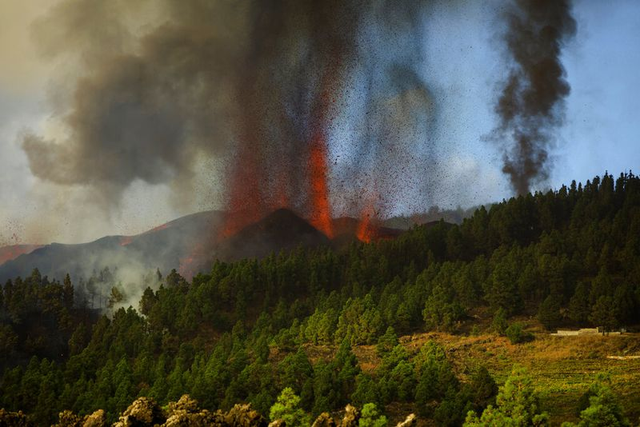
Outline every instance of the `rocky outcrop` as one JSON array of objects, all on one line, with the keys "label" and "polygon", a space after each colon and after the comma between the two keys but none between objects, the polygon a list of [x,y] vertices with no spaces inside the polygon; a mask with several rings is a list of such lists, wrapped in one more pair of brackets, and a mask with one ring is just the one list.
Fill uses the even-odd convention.
[{"label": "rocky outcrop", "polygon": [[[68,410],[59,413],[59,422],[52,427],[107,427],[106,416],[104,410],[99,410],[89,415],[83,417],[75,414]],[[2,422],[0,422],[0,426],[3,426]]]},{"label": "rocky outcrop", "polygon": [[34,425],[29,421],[27,417],[22,411],[14,412],[9,412],[4,409],[0,409],[0,427],[30,427]]},{"label": "rocky outcrop", "polygon": [[59,419],[58,423],[53,426],[55,427],[83,427],[84,423],[84,417],[74,414],[72,411],[66,410],[59,413]]},{"label": "rocky outcrop", "polygon": [[345,407],[345,414],[342,420],[341,427],[358,427],[359,421],[361,414],[359,410],[355,407],[349,404]]},{"label": "rocky outcrop", "polygon": [[173,402],[169,404],[168,417],[164,425],[167,427],[209,426],[225,426],[224,416],[220,411],[213,413],[207,410],[200,409],[197,401],[188,395],[183,395],[178,402]]},{"label": "rocky outcrop", "polygon": [[154,400],[146,397],[140,397],[133,402],[125,411],[119,419],[119,421],[114,424],[114,427],[128,427],[149,426],[153,426],[157,424],[162,424],[165,422],[166,418],[161,408],[156,403]]},{"label": "rocky outcrop", "polygon": [[336,427],[337,425],[335,421],[328,412],[322,412],[317,418],[312,425],[312,427]]},{"label": "rocky outcrop", "polygon": [[397,424],[397,427],[412,427],[416,425],[417,423],[417,418],[415,414],[410,414],[404,421]]},{"label": "rocky outcrop", "polygon": [[[176,402],[170,402],[164,411],[153,399],[145,397],[138,398],[123,412],[113,427],[260,427],[288,427],[284,420],[276,420],[270,423],[249,404],[237,404],[226,413],[219,410],[215,412],[200,408],[198,401],[185,394]],[[90,415],[80,416],[66,410],[59,414],[59,422],[52,427],[108,427],[104,410],[99,410]],[[332,415],[326,412],[320,414],[313,423],[311,427],[358,427],[361,416],[361,410],[351,405],[347,405],[342,418],[340,422],[336,422]],[[10,412],[0,409],[0,427],[29,427],[34,426],[22,412]],[[417,415],[411,414],[402,422],[398,423],[396,427],[413,427],[417,425]]]},{"label": "rocky outcrop", "polygon": [[265,418],[256,411],[252,409],[250,404],[236,404],[225,416],[225,421],[229,426],[244,427],[267,427],[268,424]]},{"label": "rocky outcrop", "polygon": [[104,410],[100,409],[87,416],[84,418],[83,427],[106,427],[107,425],[106,419],[106,415]]}]

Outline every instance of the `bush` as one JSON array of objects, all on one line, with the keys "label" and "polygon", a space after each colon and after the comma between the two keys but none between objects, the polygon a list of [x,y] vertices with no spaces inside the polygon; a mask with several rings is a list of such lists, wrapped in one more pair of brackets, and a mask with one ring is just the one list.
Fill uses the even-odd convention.
[{"label": "bush", "polygon": [[533,340],[533,334],[524,330],[523,324],[519,322],[515,322],[508,327],[505,332],[506,337],[509,339],[512,344],[517,344],[527,342]]},{"label": "bush", "polygon": [[503,308],[499,308],[494,315],[492,323],[492,329],[500,335],[504,335],[506,330],[508,326],[506,317],[506,313]]}]

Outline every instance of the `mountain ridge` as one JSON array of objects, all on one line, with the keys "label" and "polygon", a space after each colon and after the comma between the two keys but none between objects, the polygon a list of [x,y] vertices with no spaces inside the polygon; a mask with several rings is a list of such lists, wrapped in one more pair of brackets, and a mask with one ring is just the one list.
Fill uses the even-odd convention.
[{"label": "mountain ridge", "polygon": [[[311,248],[324,246],[339,249],[358,239],[357,234],[359,220],[345,217],[334,219],[334,225],[339,232],[334,239],[330,239],[306,220],[290,209],[278,209],[230,236],[224,236],[222,231],[227,213],[220,211],[204,211],[181,217],[136,235],[115,235],[105,236],[90,242],[73,244],[53,243],[42,245],[34,245],[33,249],[0,263],[0,283],[19,276],[26,277],[37,267],[41,275],[60,280],[68,273],[73,279],[84,278],[107,267],[116,267],[125,271],[146,271],[158,269],[166,273],[175,268],[188,278],[206,269],[215,260],[232,261],[244,258],[262,258],[273,252],[292,250],[298,247]],[[394,238],[403,231],[386,227],[379,227],[375,238]]]}]

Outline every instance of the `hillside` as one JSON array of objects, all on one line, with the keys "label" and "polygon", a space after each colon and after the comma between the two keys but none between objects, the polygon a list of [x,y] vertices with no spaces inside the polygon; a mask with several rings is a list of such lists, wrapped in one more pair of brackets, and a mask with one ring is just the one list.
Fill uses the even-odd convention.
[{"label": "hillside", "polygon": [[[174,268],[189,279],[201,271],[206,271],[215,259],[231,261],[247,258],[262,258],[273,252],[289,251],[297,247],[312,248],[323,246],[341,248],[357,239],[358,220],[351,218],[341,218],[334,221],[340,236],[331,241],[302,218],[288,209],[280,209],[249,225],[231,236],[225,237],[220,230],[226,214],[218,211],[209,211],[189,215],[159,226],[139,235],[129,236],[107,236],[92,242],[80,244],[19,245],[0,248],[0,284],[16,277],[28,277],[36,267],[42,275],[61,281],[68,272],[74,280],[87,279],[106,268],[139,273],[158,270],[167,274]],[[400,230],[377,226],[374,238],[394,238],[401,234]]]},{"label": "hillside", "polygon": [[[640,413],[640,397],[637,393],[638,359],[614,360],[605,357],[639,355],[640,297],[640,178],[626,173],[615,179],[608,174],[585,183],[507,200],[488,209],[481,208],[460,225],[442,222],[412,228],[394,239],[365,244],[353,240],[337,252],[329,246],[296,247],[292,251],[230,262],[216,261],[207,272],[186,280],[176,272],[139,283],[140,296],[131,299],[132,309],[115,307],[98,320],[90,319],[82,302],[74,299],[71,283],[52,282],[36,272],[3,285],[0,364],[4,367],[0,396],[0,405],[10,410],[24,410],[41,424],[52,423],[63,408],[87,415],[101,407],[112,423],[138,395],[150,396],[162,406],[186,393],[198,400],[203,409],[227,411],[237,403],[246,402],[265,415],[286,387],[299,397],[300,409],[313,415],[340,410],[349,402],[359,407],[371,402],[394,419],[414,411],[425,425],[462,425],[469,410],[481,413],[496,400],[497,385],[518,380],[536,412],[548,411],[552,425],[577,418],[576,414],[590,404],[584,393],[606,393],[612,409],[636,421]],[[295,227],[323,239],[289,213],[281,211],[246,235],[288,241],[277,224],[298,221]],[[626,328],[627,334],[586,337],[550,337],[555,329],[586,327],[600,327],[604,332]],[[45,344],[55,337],[60,349],[52,361]],[[514,363],[524,366],[528,371],[510,371]]]},{"label": "hillside", "polygon": [[158,268],[165,272],[180,265],[181,260],[189,257],[194,247],[210,240],[210,236],[215,235],[223,217],[222,212],[208,211],[183,217],[160,226],[141,234],[133,236],[107,236],[92,242],[81,244],[64,244],[54,243],[43,246],[0,265],[0,283],[19,276],[27,278],[36,267],[43,276],[62,280],[67,272],[75,279],[81,278],[88,279],[94,272],[116,267],[122,270],[143,271],[149,270],[154,271]]},{"label": "hillside", "polygon": [[0,247],[0,266],[8,261],[10,261],[24,254],[28,254],[41,247],[41,245],[28,245],[20,244],[18,245],[12,245]]}]

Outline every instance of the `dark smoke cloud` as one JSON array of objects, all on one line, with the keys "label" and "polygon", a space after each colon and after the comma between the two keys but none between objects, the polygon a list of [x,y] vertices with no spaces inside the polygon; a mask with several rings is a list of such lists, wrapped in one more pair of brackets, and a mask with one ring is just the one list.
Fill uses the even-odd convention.
[{"label": "dark smoke cloud", "polygon": [[[34,30],[43,52],[50,57],[75,64],[79,77],[72,86],[72,95],[55,105],[54,117],[65,125],[66,136],[53,142],[34,134],[27,135],[22,143],[35,176],[55,183],[88,185],[99,193],[108,206],[117,206],[124,191],[137,179],[152,184],[178,182],[189,183],[197,156],[215,156],[228,148],[230,141],[229,121],[234,112],[228,88],[232,88],[241,38],[228,29],[239,19],[230,2],[216,2],[215,8],[204,1],[190,1],[186,8],[178,8],[175,1],[153,2],[154,11],[163,19],[150,30],[125,22],[125,18],[144,16],[150,11],[133,2],[67,0],[56,7],[47,18],[36,23]],[[224,14],[226,21],[217,14]]]},{"label": "dark smoke cloud", "polygon": [[[428,124],[434,108],[428,89],[419,72],[422,16],[428,0],[216,0],[139,0],[65,0],[35,25],[34,31],[43,53],[50,59],[71,64],[73,69],[53,84],[68,87],[66,79],[73,79],[71,96],[62,96],[54,105],[54,118],[64,125],[65,133],[55,138],[30,133],[22,142],[33,172],[38,178],[60,184],[85,186],[100,194],[107,206],[117,206],[125,190],[137,179],[152,184],[170,184],[180,192],[189,192],[198,158],[216,158],[229,164],[227,181],[229,209],[251,209],[260,214],[282,203],[308,215],[311,208],[309,157],[315,140],[331,136],[336,118],[347,108],[344,93],[351,91],[363,107],[350,118],[363,120],[352,136],[351,149],[359,159],[345,166],[341,176],[345,196],[363,192],[353,186],[374,187],[382,205],[394,204],[399,185],[414,186],[420,183],[401,183],[400,171],[390,172],[393,166],[417,164],[414,144],[427,141]],[[371,201],[360,201],[356,211]]]},{"label": "dark smoke cloud", "polygon": [[571,92],[560,57],[563,44],[576,34],[576,23],[571,14],[571,0],[515,0],[506,11],[507,29],[504,36],[510,57],[514,62],[505,81],[496,109],[501,122],[492,137],[504,146],[504,161],[503,172],[509,176],[513,188],[517,194],[527,194],[532,184],[543,181],[548,177],[549,148],[554,140],[553,133],[555,128],[562,123],[564,112],[564,99]]}]

